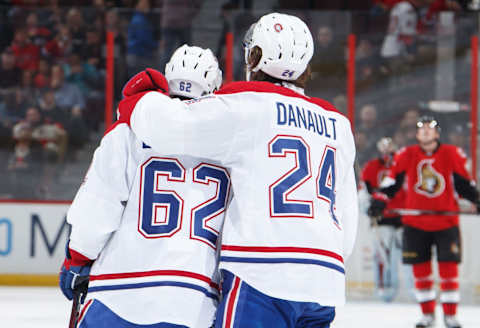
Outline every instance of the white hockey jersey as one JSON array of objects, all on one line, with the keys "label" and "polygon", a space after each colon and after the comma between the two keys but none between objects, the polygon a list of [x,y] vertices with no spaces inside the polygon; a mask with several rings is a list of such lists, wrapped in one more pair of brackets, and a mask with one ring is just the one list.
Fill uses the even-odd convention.
[{"label": "white hockey jersey", "polygon": [[403,1],[398,3],[391,9],[389,21],[388,31],[381,48],[381,57],[392,57],[405,54],[406,50],[406,46],[404,40],[401,39],[407,37],[413,38],[417,32],[417,21],[418,19],[416,10],[409,1]]},{"label": "white hockey jersey", "polygon": [[105,135],[95,153],[87,175],[68,212],[67,220],[72,226],[69,247],[94,260],[85,308],[89,306],[91,298],[100,301],[125,320],[139,324],[166,322],[193,327],[210,327],[213,321],[219,294],[218,279],[218,253],[216,249],[217,237],[223,223],[224,213],[230,191],[229,172],[211,161],[205,161],[185,156],[178,157],[164,156],[136,138],[127,124],[116,124],[112,130]]},{"label": "white hockey jersey", "polygon": [[234,196],[226,215],[222,238],[220,267],[230,271],[260,291],[270,296],[288,300],[314,302],[328,307],[343,304],[345,300],[345,260],[352,251],[356,234],[358,214],[357,195],[353,166],[355,155],[354,141],[349,121],[325,101],[304,96],[299,89],[279,86],[265,82],[236,82],[226,86],[215,95],[184,103],[169,98],[157,92],[149,92],[136,103],[131,118],[131,127],[137,135],[148,144],[169,154],[186,154],[214,159],[230,169]]}]

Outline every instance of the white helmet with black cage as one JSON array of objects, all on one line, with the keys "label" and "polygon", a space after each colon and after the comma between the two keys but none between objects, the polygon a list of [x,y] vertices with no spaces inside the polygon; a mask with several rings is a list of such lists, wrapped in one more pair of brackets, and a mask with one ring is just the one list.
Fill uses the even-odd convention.
[{"label": "white helmet with black cage", "polygon": [[187,98],[195,98],[212,93],[220,88],[222,81],[222,72],[219,68],[218,61],[210,49],[205,49],[194,46],[189,46],[185,44],[176,50],[165,67],[165,76],[168,82],[171,96],[179,96]]},{"label": "white helmet with black cage", "polygon": [[[256,72],[260,70],[273,77],[282,80],[288,80],[292,81],[298,79],[304,72],[313,55],[314,47],[313,39],[310,31],[307,25],[299,18],[291,15],[276,13],[272,13],[263,16],[249,28],[244,38],[245,56],[245,62],[247,65],[247,80],[250,80],[250,72]],[[254,47],[260,47],[262,54],[260,60],[255,67],[249,67],[248,60],[250,52]]]}]

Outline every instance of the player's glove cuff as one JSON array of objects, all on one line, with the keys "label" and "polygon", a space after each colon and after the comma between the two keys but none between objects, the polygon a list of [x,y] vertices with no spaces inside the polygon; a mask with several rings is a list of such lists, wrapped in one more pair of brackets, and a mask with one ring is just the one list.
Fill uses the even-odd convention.
[{"label": "player's glove cuff", "polygon": [[66,253],[66,257],[60,271],[59,278],[59,284],[60,288],[67,299],[72,300],[73,296],[75,290],[82,288],[83,295],[82,304],[86,295],[86,291],[88,284],[88,278],[90,274],[91,266],[94,261],[73,250],[68,248],[68,244],[67,242]]}]

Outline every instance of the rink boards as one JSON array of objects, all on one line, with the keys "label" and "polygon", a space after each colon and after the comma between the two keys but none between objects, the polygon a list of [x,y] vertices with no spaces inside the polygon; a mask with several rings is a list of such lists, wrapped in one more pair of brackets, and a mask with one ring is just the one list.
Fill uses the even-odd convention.
[{"label": "rink boards", "polygon": [[[348,259],[346,267],[347,277],[347,295],[349,300],[360,300],[367,299],[376,300],[373,278],[374,273],[373,262],[374,255],[373,248],[375,235],[370,226],[370,219],[364,214],[360,214],[359,226],[355,248],[352,256]],[[459,278],[461,297],[461,302],[465,304],[480,304],[480,258],[478,255],[480,244],[479,234],[480,228],[480,215],[465,215],[460,217],[460,221],[462,244],[462,262],[459,268]],[[410,281],[404,276],[412,270],[408,267],[403,267],[399,270],[400,280],[400,285],[397,296],[394,300],[401,301],[413,301],[413,296],[412,289],[413,281]],[[433,268],[436,285],[438,291],[438,269],[436,265]]]},{"label": "rink boards", "polygon": [[66,223],[65,218],[70,202],[53,202],[1,201],[0,206],[0,285],[57,285],[58,273],[65,254],[65,244],[69,231],[69,227]]},{"label": "rink boards", "polygon": [[[57,285],[59,269],[64,258],[65,244],[69,231],[69,226],[64,222],[70,202],[39,202],[1,201],[0,206],[0,285]],[[373,266],[373,241],[374,236],[369,225],[369,219],[362,215],[360,219],[356,246],[353,254],[347,262],[347,282],[349,299],[374,299]],[[460,284],[463,303],[480,304],[480,258],[476,252],[480,244],[477,234],[480,229],[480,216],[463,216],[461,220],[463,255],[463,262],[460,268]],[[412,300],[408,285],[403,280],[397,300]]]}]

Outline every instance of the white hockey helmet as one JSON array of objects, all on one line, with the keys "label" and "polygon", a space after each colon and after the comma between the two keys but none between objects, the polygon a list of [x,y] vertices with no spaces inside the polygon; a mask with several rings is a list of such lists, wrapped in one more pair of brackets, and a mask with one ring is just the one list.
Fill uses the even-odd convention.
[{"label": "white hockey helmet", "polygon": [[379,152],[383,155],[387,155],[392,153],[396,151],[397,150],[397,146],[396,145],[390,137],[382,137],[377,143],[377,148]]},{"label": "white hockey helmet", "polygon": [[185,44],[176,50],[165,67],[165,76],[168,82],[169,86],[170,95],[182,96],[188,98],[194,98],[211,93],[220,88],[222,81],[222,72],[219,68],[218,61],[210,49],[204,49],[194,46],[189,46]]},{"label": "white hockey helmet", "polygon": [[[306,69],[313,55],[314,48],[313,39],[310,30],[302,20],[295,16],[277,13],[272,13],[261,17],[259,21],[251,26],[247,32],[244,39],[245,55],[245,62],[247,65],[247,81],[251,71],[256,72],[260,70],[273,77],[283,80],[295,80],[300,77]],[[250,51],[256,46],[262,50],[262,56],[256,67],[249,67],[248,62]]]}]

